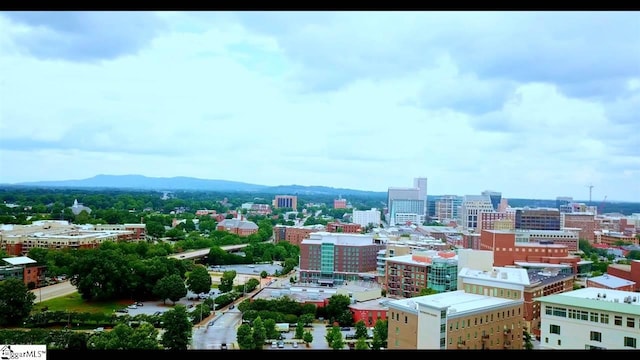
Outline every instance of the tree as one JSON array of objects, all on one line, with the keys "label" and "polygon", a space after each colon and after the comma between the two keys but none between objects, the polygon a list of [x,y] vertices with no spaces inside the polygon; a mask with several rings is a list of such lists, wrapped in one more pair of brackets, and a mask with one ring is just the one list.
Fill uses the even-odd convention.
[{"label": "tree", "polygon": [[528,350],[532,350],[534,347],[532,342],[532,338],[528,331],[523,331],[524,338],[524,349]]},{"label": "tree", "polygon": [[33,307],[36,295],[29,291],[27,287],[21,279],[10,278],[0,282],[0,325],[5,326],[10,326],[21,325],[29,315]]},{"label": "tree", "polygon": [[165,234],[165,229],[163,224],[157,221],[150,220],[148,221],[147,221],[145,226],[146,230],[146,233],[150,236],[156,238],[160,238],[164,236]]},{"label": "tree", "polygon": [[201,265],[197,265],[191,272],[187,280],[187,287],[194,293],[207,293],[211,290],[212,280],[210,275],[205,267]]},{"label": "tree", "polygon": [[439,292],[431,288],[427,287],[420,289],[419,297],[420,296],[422,296],[436,294]]},{"label": "tree", "polygon": [[184,282],[180,276],[176,274],[166,276],[160,279],[157,283],[152,291],[166,303],[166,299],[170,299],[174,304],[183,297],[187,295],[187,289]]},{"label": "tree", "polygon": [[378,319],[374,326],[373,333],[372,348],[377,350],[381,348],[386,348],[387,346],[388,330],[387,325],[388,327],[388,320]]},{"label": "tree", "polygon": [[259,316],[252,322],[253,331],[252,335],[254,344],[254,349],[258,350],[263,348],[266,338],[266,330],[262,320]]},{"label": "tree", "polygon": [[314,314],[310,313],[303,313],[299,318],[302,323],[306,326],[310,325],[314,320],[315,319]]},{"label": "tree", "polygon": [[232,270],[228,271],[224,271],[220,279],[220,283],[218,287],[219,290],[224,293],[224,292],[228,292],[232,290],[233,288],[233,282],[236,276],[236,271]]},{"label": "tree", "polygon": [[335,326],[328,331],[326,336],[325,337],[328,343],[329,347],[330,347],[334,350],[339,350],[344,348],[345,344],[342,333],[339,327]]},{"label": "tree", "polygon": [[148,323],[144,323],[134,329],[129,324],[121,323],[115,326],[111,331],[95,334],[87,341],[89,349],[98,350],[158,350],[160,347],[157,339],[158,335],[158,330],[152,325]]},{"label": "tree", "polygon": [[165,331],[162,336],[162,344],[166,350],[187,350],[188,346],[190,343],[192,335],[192,325],[189,319],[187,310],[185,306],[179,304],[172,309],[164,313],[163,318]]},{"label": "tree", "polygon": [[237,330],[237,338],[236,338],[238,345],[241,350],[251,350],[255,349],[255,347],[252,334],[252,330],[250,325],[245,323],[239,326]]},{"label": "tree", "polygon": [[355,325],[355,335],[356,339],[364,338],[365,340],[368,336],[368,333],[367,328],[364,321],[363,320],[359,320]]},{"label": "tree", "polygon": [[265,278],[269,275],[268,274],[264,269],[262,272],[261,270],[260,277],[264,279]]},{"label": "tree", "polygon": [[355,350],[368,350],[369,348],[366,341],[366,338],[360,337],[361,338],[357,338],[355,345]]},{"label": "tree", "polygon": [[304,334],[302,339],[305,343],[308,348],[309,344],[313,341],[313,336],[311,332],[310,331],[306,331]]},{"label": "tree", "polygon": [[[329,318],[331,322],[337,321],[345,312],[348,312],[350,317],[349,304],[350,306],[351,302],[350,298],[346,295],[336,294],[331,296],[325,309],[327,317]],[[343,324],[347,326],[351,324],[349,324]]]},{"label": "tree", "polygon": [[303,322],[299,320],[297,323],[294,338],[297,339],[302,339],[302,338],[304,334],[304,324]]},{"label": "tree", "polygon": [[264,326],[267,339],[277,339],[279,335],[279,331],[276,328],[276,322],[274,319],[268,318],[270,319],[265,319],[263,323]]}]

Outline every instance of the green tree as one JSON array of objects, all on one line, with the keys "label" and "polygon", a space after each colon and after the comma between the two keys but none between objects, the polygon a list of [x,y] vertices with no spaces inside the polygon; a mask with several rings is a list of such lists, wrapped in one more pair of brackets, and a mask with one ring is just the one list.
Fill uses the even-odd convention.
[{"label": "green tree", "polygon": [[158,330],[148,323],[144,323],[134,329],[129,324],[119,323],[111,331],[95,334],[87,341],[89,349],[102,350],[156,350],[160,348],[159,343],[157,339],[158,335]]},{"label": "green tree", "polygon": [[355,350],[368,350],[369,348],[366,341],[366,338],[360,337],[361,338],[357,338],[355,345]]},{"label": "green tree", "polygon": [[417,296],[424,296],[429,295],[436,294],[439,292],[431,288],[427,287],[421,289],[419,295]]},{"label": "green tree", "polygon": [[315,318],[314,314],[310,313],[303,313],[299,318],[300,320],[304,325],[305,326],[312,324]]},{"label": "green tree", "polygon": [[378,319],[375,324],[373,331],[372,348],[376,350],[387,347],[388,327],[388,320]]},{"label": "green tree", "polygon": [[311,332],[310,331],[306,331],[303,336],[303,340],[308,348],[309,344],[313,341],[313,336]]},{"label": "green tree", "polygon": [[359,320],[355,325],[355,335],[356,339],[365,338],[365,340],[368,336],[368,333],[367,328],[364,321],[363,320]]},{"label": "green tree", "polygon": [[0,282],[0,326],[10,326],[21,325],[31,312],[36,297],[33,293],[29,291],[27,287],[21,279],[10,278]]},{"label": "green tree", "polygon": [[299,320],[297,323],[294,338],[297,339],[302,339],[302,338],[304,334],[304,324],[303,322]]},{"label": "green tree", "polygon": [[534,347],[532,342],[532,338],[528,331],[523,331],[524,339],[524,349],[528,350],[532,350]]},{"label": "green tree", "polygon": [[258,350],[263,348],[266,338],[266,330],[262,320],[259,316],[252,323],[253,330],[252,334],[254,345],[254,349]]},{"label": "green tree", "polygon": [[171,300],[174,304],[183,297],[187,295],[187,289],[184,282],[180,276],[176,274],[174,274],[162,278],[158,281],[153,289],[154,294],[163,300],[165,304],[167,299]]},{"label": "green tree", "polygon": [[152,220],[148,220],[146,223],[145,227],[146,229],[146,233],[150,236],[154,238],[160,238],[164,236],[165,234],[165,230],[164,225],[160,222]]},{"label": "green tree", "polygon": [[264,279],[265,278],[269,275],[268,274],[264,269],[260,274],[260,277]]},{"label": "green tree", "polygon": [[236,276],[236,271],[232,270],[228,271],[224,271],[220,279],[220,283],[218,287],[219,290],[224,293],[224,292],[228,292],[232,290],[233,288],[233,282]]},{"label": "green tree", "polygon": [[269,318],[264,320],[263,325],[264,326],[267,339],[277,339],[279,335],[279,331],[276,328],[276,322],[273,318]]},{"label": "green tree", "polygon": [[[346,312],[348,312],[350,317],[349,304],[350,306],[351,302],[350,298],[346,295],[336,294],[331,296],[328,301],[325,311],[327,316],[331,322],[337,321]],[[342,324],[348,326],[351,324]]]},{"label": "green tree", "polygon": [[179,304],[172,309],[164,313],[163,319],[165,332],[163,333],[161,342],[165,349],[172,350],[187,350],[188,346],[190,343],[192,335],[192,325],[189,319],[187,310],[185,306]]},{"label": "green tree", "polygon": [[344,339],[339,327],[335,326],[328,331],[328,332],[326,336],[326,340],[327,340],[329,346],[334,350],[339,350],[344,348],[345,344]]},{"label": "green tree", "polygon": [[191,272],[186,280],[188,289],[197,294],[200,293],[207,293],[211,290],[212,280],[206,268],[202,265],[197,265]]},{"label": "green tree", "polygon": [[255,349],[255,346],[253,338],[251,326],[245,323],[239,326],[237,330],[237,335],[236,340],[240,349],[243,350],[251,350]]}]

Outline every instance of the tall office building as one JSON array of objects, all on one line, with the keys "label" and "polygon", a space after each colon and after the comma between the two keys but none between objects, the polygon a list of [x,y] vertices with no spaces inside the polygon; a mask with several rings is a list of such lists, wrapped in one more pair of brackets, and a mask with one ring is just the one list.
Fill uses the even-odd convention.
[{"label": "tall office building", "polygon": [[474,231],[478,231],[482,220],[482,213],[495,211],[493,205],[489,196],[485,195],[466,195],[461,205],[459,215],[462,227],[467,230]]},{"label": "tall office building", "polygon": [[488,190],[486,190],[481,193],[481,195],[489,197],[493,207],[494,211],[498,211],[498,207],[501,201],[502,194],[499,192]]},{"label": "tall office building", "polygon": [[418,178],[414,178],[414,187],[418,189],[419,194],[418,192],[419,200],[424,200],[424,211],[422,212],[425,216],[425,218],[428,214],[428,210],[427,187],[427,178],[425,177],[420,177]]}]

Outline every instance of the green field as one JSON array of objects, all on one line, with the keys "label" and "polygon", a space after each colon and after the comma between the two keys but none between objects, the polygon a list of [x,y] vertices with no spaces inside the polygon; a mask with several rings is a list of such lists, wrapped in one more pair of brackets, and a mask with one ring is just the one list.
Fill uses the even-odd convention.
[{"label": "green field", "polygon": [[33,312],[40,312],[45,307],[47,307],[49,311],[60,311],[98,313],[102,313],[111,314],[117,309],[125,307],[133,302],[132,300],[109,301],[87,301],[82,299],[78,292],[38,303],[34,304]]}]

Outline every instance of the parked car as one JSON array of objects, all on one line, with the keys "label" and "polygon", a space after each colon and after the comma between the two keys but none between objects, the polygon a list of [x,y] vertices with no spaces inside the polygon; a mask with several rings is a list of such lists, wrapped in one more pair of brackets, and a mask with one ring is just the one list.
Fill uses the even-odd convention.
[{"label": "parked car", "polygon": [[277,343],[277,347],[280,348],[284,348],[284,341],[278,341]]},{"label": "parked car", "polygon": [[137,309],[137,306],[134,304],[130,305],[126,308],[133,309]]},{"label": "parked car", "polygon": [[222,349],[220,350],[227,350],[227,345],[226,343],[222,343],[220,348]]},{"label": "parked car", "polygon": [[277,342],[275,341],[274,340],[271,344],[271,348],[277,348]]},{"label": "parked car", "polygon": [[298,348],[298,343],[294,341],[292,344],[293,348]]}]

